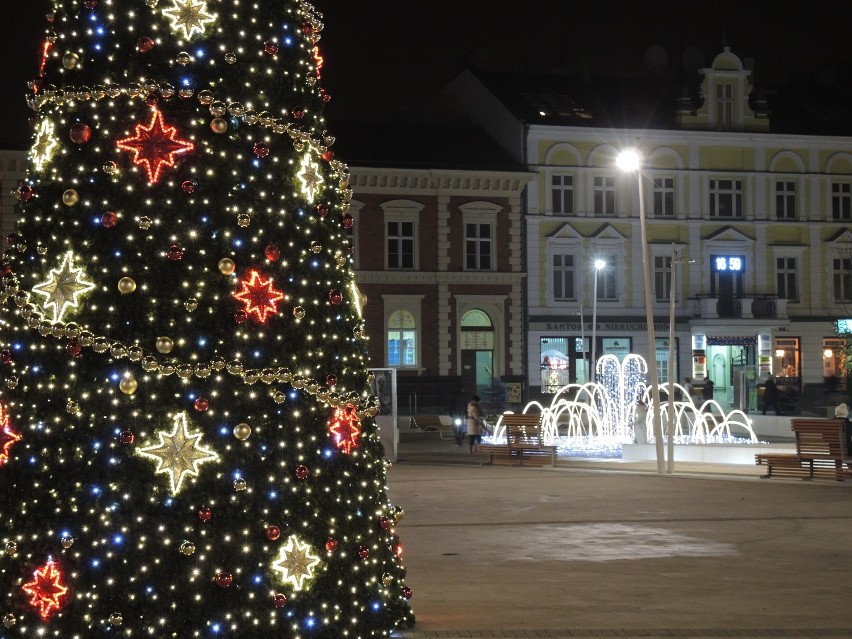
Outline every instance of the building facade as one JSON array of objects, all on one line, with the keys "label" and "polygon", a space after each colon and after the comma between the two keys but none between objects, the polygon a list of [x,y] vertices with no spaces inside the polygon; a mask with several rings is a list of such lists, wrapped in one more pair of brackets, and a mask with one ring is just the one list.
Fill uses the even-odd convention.
[{"label": "building facade", "polygon": [[[655,356],[661,382],[691,377],[698,388],[712,379],[717,400],[727,407],[757,410],[762,382],[768,373],[797,393],[818,393],[830,378],[843,376],[836,322],[852,316],[852,138],[840,134],[808,134],[808,121],[786,129],[773,127],[771,107],[753,87],[740,59],[726,47],[701,74],[692,90],[685,84],[668,91],[629,84],[599,88],[561,78],[545,80],[466,71],[440,97],[470,122],[475,120],[537,176],[525,197],[526,249],[528,273],[526,367],[530,397],[543,399],[565,383],[588,381],[593,360],[610,353],[621,359],[630,352]],[[647,221],[655,343],[651,348],[645,313],[640,211]],[[634,147],[643,158],[639,175],[620,172],[615,163],[619,152]],[[674,358],[669,362],[670,334],[674,339]]]}]

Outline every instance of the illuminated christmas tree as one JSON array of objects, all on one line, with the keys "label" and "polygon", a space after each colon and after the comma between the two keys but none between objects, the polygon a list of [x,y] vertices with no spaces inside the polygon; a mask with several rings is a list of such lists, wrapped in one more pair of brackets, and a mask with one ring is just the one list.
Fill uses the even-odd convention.
[{"label": "illuminated christmas tree", "polygon": [[413,623],[396,525],[403,511],[388,502],[384,456],[373,417],[378,410],[367,369],[361,304],[349,257],[348,170],[332,151],[333,137],[324,129],[320,13],[300,0],[55,0],[30,96],[35,129],[27,179],[19,185],[20,221],[2,260],[0,388],[0,638],[178,638],[379,637]]}]

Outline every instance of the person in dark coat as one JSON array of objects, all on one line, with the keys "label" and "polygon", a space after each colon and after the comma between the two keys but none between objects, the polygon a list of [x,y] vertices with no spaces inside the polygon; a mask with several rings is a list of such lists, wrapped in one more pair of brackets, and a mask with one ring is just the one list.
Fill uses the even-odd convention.
[{"label": "person in dark coat", "polygon": [[483,430],[483,414],[480,405],[480,398],[474,395],[467,406],[466,432],[469,438],[469,443],[470,455],[477,450],[480,443]]},{"label": "person in dark coat", "polygon": [[450,415],[453,425],[456,444],[460,447],[463,445],[466,432],[467,398],[464,392],[463,386],[460,385],[452,401],[450,409]]},{"label": "person in dark coat", "polygon": [[705,379],[702,391],[702,396],[704,400],[712,400],[714,396],[714,383],[709,377]]},{"label": "person in dark coat", "polygon": [[779,413],[779,408],[778,404],[779,396],[779,390],[771,374],[772,373],[767,373],[767,377],[764,390],[764,401],[762,414],[766,416],[767,409],[771,406],[777,416]]}]

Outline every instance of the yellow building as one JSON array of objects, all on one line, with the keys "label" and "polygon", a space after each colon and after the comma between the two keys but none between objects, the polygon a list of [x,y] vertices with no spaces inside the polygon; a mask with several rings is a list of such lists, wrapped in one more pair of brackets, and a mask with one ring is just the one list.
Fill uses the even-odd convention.
[{"label": "yellow building", "polygon": [[[656,359],[661,381],[692,379],[697,390],[712,378],[716,399],[726,406],[755,410],[759,407],[759,389],[768,373],[815,405],[831,402],[824,395],[827,380],[840,372],[835,322],[852,316],[852,143],[848,122],[837,125],[829,108],[812,108],[818,96],[766,94],[753,88],[741,60],[726,47],[692,82],[585,80],[573,77],[465,71],[446,88],[437,102],[480,125],[538,177],[526,192],[525,229],[527,284],[526,364],[529,398],[544,396],[564,383],[588,381],[592,360],[610,352],[621,358],[631,351],[649,356],[650,332],[646,321],[640,214],[646,215]],[[640,173],[624,173],[616,167],[616,155],[630,147],[642,157]],[[673,362],[668,362],[672,307],[675,345]]]}]

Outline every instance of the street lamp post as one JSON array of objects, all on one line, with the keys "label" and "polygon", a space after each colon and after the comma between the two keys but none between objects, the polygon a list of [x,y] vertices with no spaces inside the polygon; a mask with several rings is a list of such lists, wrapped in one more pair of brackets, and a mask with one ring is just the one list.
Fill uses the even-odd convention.
[{"label": "street lamp post", "polygon": [[675,305],[677,288],[675,266],[679,264],[689,263],[693,260],[678,258],[675,244],[672,242],[672,251],[670,267],[670,280],[669,337],[668,367],[669,395],[669,418],[667,422],[668,442],[667,472],[671,474],[674,470],[674,433],[676,424],[674,408],[674,385],[676,381],[675,342]]},{"label": "street lamp post", "polygon": [[595,259],[594,264],[593,306],[592,321],[591,352],[591,363],[590,378],[592,382],[596,382],[596,334],[597,312],[598,284],[599,272],[606,267],[606,262],[601,259]]},{"label": "street lamp post", "polygon": [[627,173],[637,172],[637,177],[639,204],[640,236],[642,246],[643,264],[644,291],[647,331],[647,338],[649,343],[648,372],[651,388],[652,418],[658,474],[664,474],[665,470],[658,371],[656,355],[656,340],[654,324],[651,282],[651,273],[650,254],[647,236],[642,177],[640,169],[641,158],[636,150],[624,150],[618,156],[616,161],[618,168]]}]

